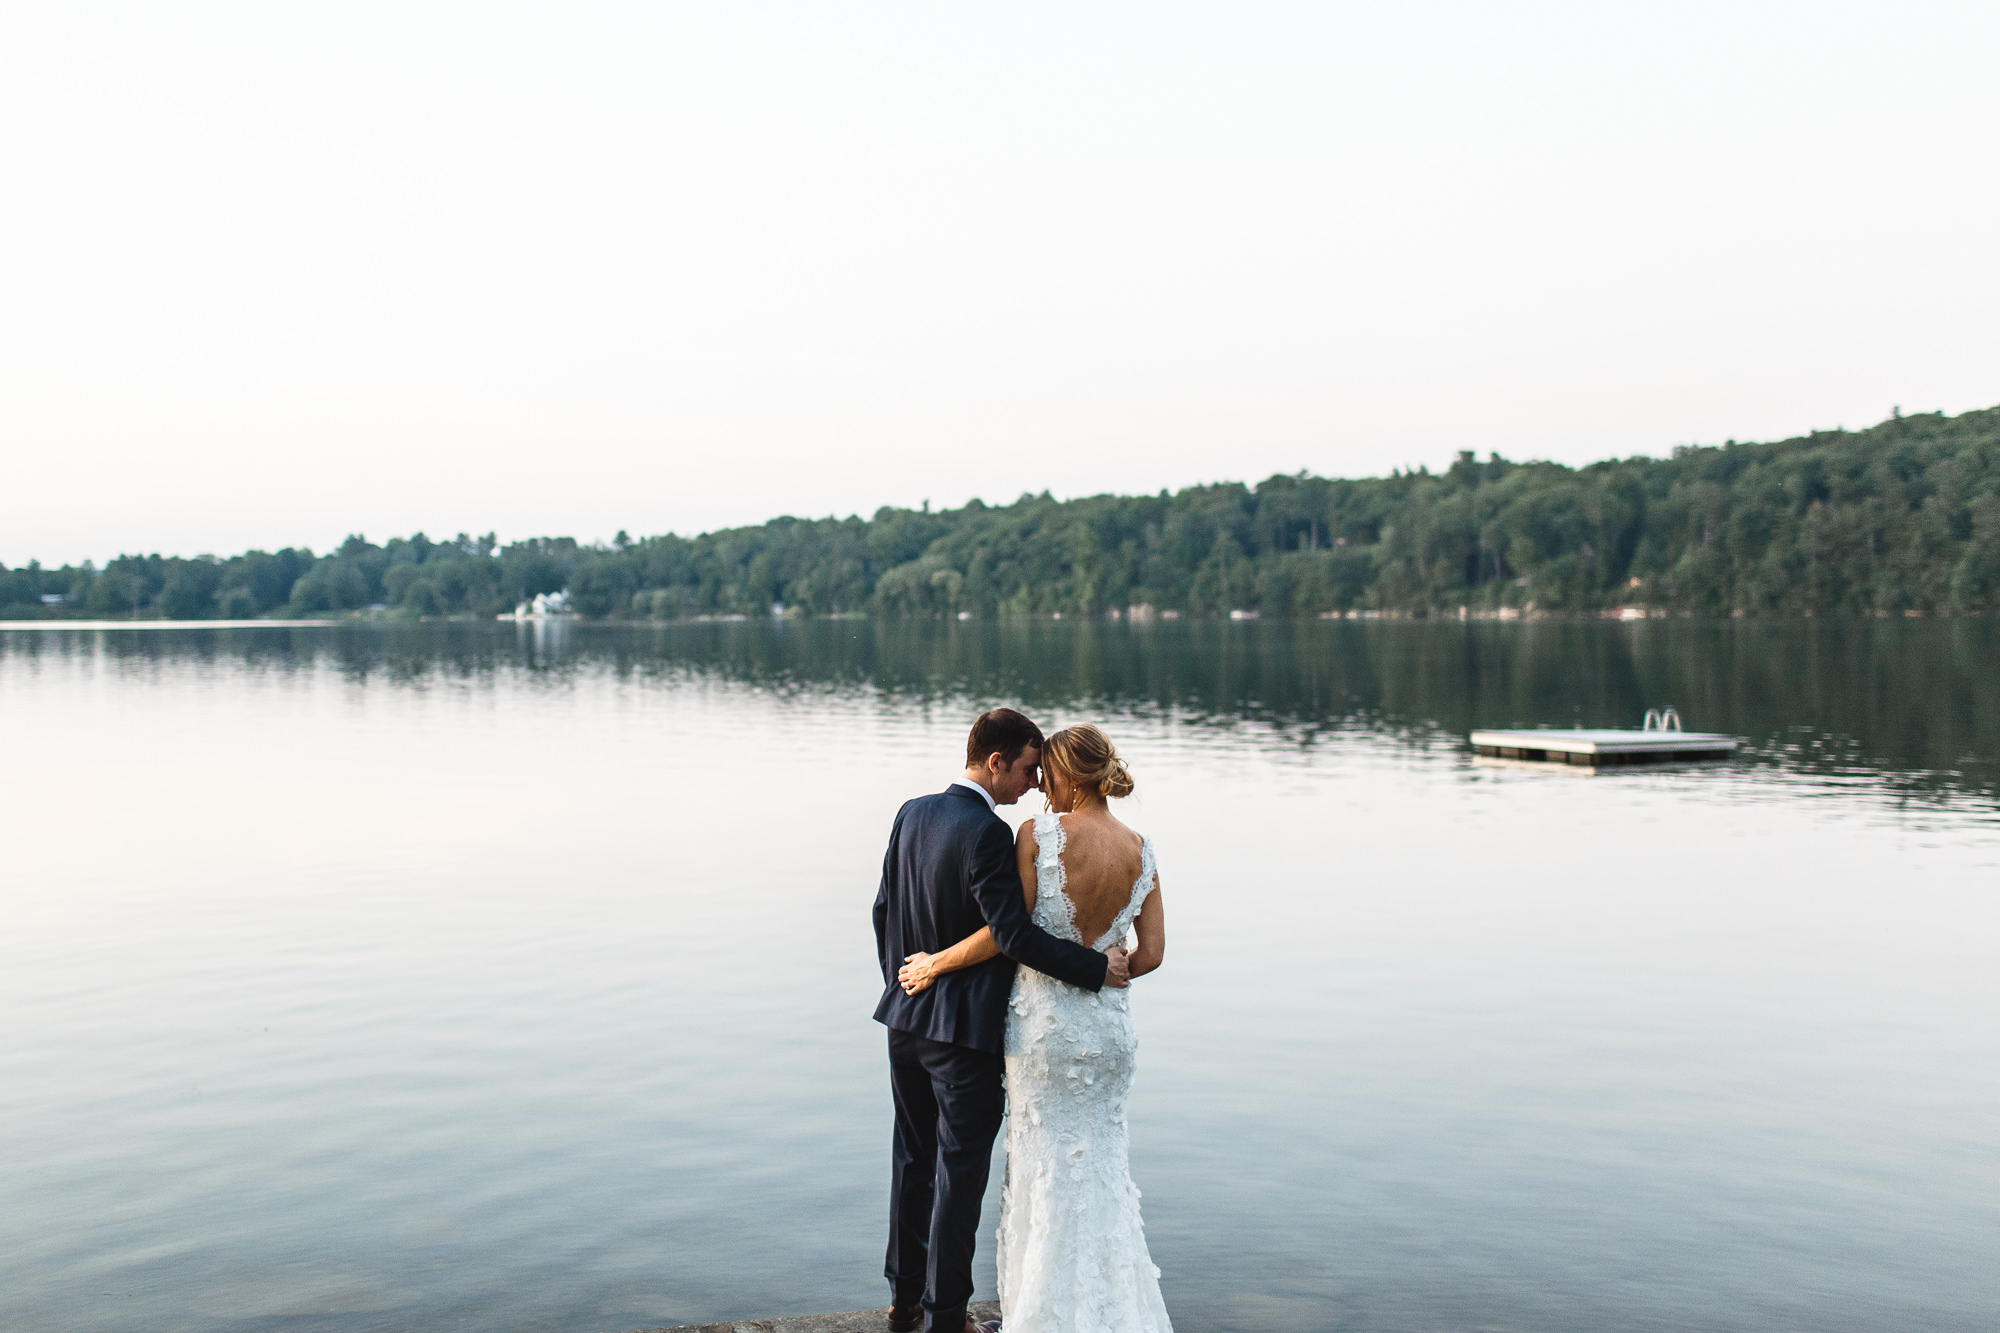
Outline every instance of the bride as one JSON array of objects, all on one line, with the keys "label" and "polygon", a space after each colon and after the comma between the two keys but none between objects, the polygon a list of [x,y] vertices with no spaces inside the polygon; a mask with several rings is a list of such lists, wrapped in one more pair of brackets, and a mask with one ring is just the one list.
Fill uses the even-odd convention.
[{"label": "bride", "polygon": [[[1172,1333],[1143,1233],[1138,1191],[1130,1178],[1126,1103],[1138,1047],[1125,988],[1091,993],[1022,967],[1010,994],[1004,1045],[1009,1124],[997,1261],[1004,1333]],[[1131,773],[1101,728],[1083,723],[1048,736],[1041,758],[1050,811],[1022,824],[1015,842],[1025,897],[1034,921],[1049,933],[1102,951],[1125,942],[1136,924],[1129,974],[1135,978],[1160,967],[1164,951],[1163,909],[1152,844],[1113,816],[1107,801],[1133,792]],[[998,951],[984,928],[940,954],[912,954],[898,976],[906,992],[917,993],[943,973],[980,963]]]}]

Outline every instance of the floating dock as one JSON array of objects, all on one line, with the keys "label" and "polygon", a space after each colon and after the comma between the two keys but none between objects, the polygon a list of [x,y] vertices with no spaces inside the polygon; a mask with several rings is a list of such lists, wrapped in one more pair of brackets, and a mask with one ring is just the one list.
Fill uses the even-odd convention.
[{"label": "floating dock", "polygon": [[1738,739],[1728,735],[1661,729],[1634,730],[1538,729],[1474,731],[1468,739],[1481,757],[1487,759],[1596,769],[1610,767],[1714,762],[1728,759],[1740,745]]}]

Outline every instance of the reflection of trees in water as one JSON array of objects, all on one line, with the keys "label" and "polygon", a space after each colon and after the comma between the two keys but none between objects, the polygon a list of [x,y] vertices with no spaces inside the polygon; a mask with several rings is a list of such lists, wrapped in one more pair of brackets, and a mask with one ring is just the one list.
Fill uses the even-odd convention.
[{"label": "reflection of trees in water", "polygon": [[1323,729],[1375,729],[1421,743],[1454,742],[1475,726],[1635,726],[1647,708],[1673,703],[1691,728],[1746,736],[1755,760],[1823,772],[1876,773],[1915,793],[1956,789],[2000,796],[2000,689],[1993,684],[2000,633],[1989,620],[1534,622],[1171,622],[1148,625],[1040,620],[987,622],[811,621],[634,625],[438,623],[389,627],[0,634],[0,652],[21,665],[51,655],[96,657],[121,673],[166,672],[215,665],[273,675],[330,669],[357,683],[379,679],[407,687],[508,676],[558,690],[603,672],[634,681],[721,680],[787,695],[853,691],[918,702],[976,706],[1006,700],[1046,714],[1091,710],[1168,714],[1195,725],[1265,724],[1307,746]]}]

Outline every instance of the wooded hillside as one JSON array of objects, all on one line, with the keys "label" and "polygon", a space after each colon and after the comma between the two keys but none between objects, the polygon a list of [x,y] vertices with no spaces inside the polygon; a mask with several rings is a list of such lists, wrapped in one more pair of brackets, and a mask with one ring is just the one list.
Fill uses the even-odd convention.
[{"label": "wooded hillside", "polygon": [[2000,611],[2000,407],[1958,415],[1899,416],[1866,430],[1825,432],[1775,443],[1677,449],[1670,458],[1605,461],[1581,468],[1462,454],[1448,469],[1351,480],[1295,475],[1146,496],[1099,496],[1058,502],[1045,495],[937,512],[882,508],[870,518],[778,519],[754,527],[589,546],[562,537],[498,545],[492,536],[435,542],[420,534],[376,545],[356,535],[323,556],[299,548],[219,557],[122,556],[103,567],[0,569],[0,616],[226,618],[320,615],[377,607],[404,616],[492,616],[537,593],[567,590],[573,609],[588,616],[667,618],[737,614],[928,616],[1099,615],[1141,604],[1198,616],[1253,609],[1267,616],[1304,616],[1358,609],[1424,614],[1502,608],[1581,614],[1625,604],[1702,614],[1790,615]]}]

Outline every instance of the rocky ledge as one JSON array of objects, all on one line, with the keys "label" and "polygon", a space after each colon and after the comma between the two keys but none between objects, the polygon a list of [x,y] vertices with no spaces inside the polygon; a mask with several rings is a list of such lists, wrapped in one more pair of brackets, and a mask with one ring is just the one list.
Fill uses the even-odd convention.
[{"label": "rocky ledge", "polygon": [[[811,1315],[772,1319],[727,1321],[705,1325],[638,1330],[634,1333],[887,1333],[887,1309]],[[999,1302],[975,1302],[968,1308],[972,1318],[978,1321],[999,1318]]]}]

